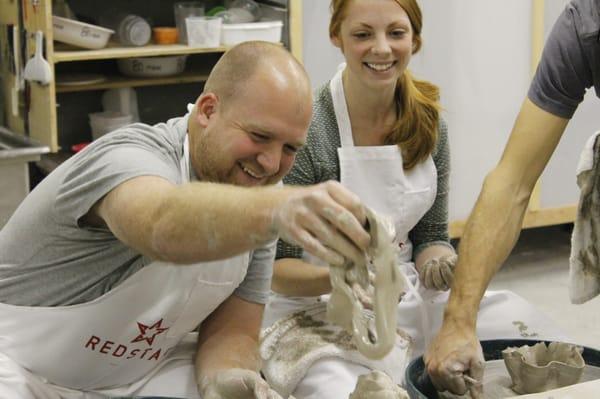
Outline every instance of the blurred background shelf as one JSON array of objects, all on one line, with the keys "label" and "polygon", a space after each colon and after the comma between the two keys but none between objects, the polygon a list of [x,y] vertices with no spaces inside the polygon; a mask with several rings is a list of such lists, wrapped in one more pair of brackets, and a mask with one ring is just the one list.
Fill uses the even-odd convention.
[{"label": "blurred background shelf", "polygon": [[109,76],[105,81],[91,84],[73,85],[66,85],[56,84],[56,92],[61,93],[78,92],[110,89],[128,87],[139,87],[165,85],[181,84],[199,82],[205,82],[208,77],[208,73],[203,73],[185,72],[179,75],[167,77],[147,78],[133,78],[120,75]]},{"label": "blurred background shelf", "polygon": [[[5,124],[13,131],[27,136],[49,147],[51,152],[70,149],[72,145],[91,140],[89,114],[103,111],[102,90],[133,88],[137,97],[140,121],[153,124],[186,114],[186,104],[193,103],[200,93],[210,71],[228,47],[199,48],[181,44],[150,44],[139,47],[122,46],[113,40],[106,48],[89,50],[55,42],[52,19],[54,7],[58,5],[59,0],[13,1],[0,1],[0,53],[7,56],[7,62],[0,62],[0,88],[6,100],[4,106],[6,117]],[[101,2],[93,0],[60,0],[67,3],[77,20],[98,26],[100,17],[107,13],[127,13],[141,16],[152,26],[175,26],[174,5],[178,0],[105,0]],[[283,20],[281,43],[301,60],[301,26],[302,0],[258,0],[266,15],[275,20]],[[134,78],[121,75],[118,61],[129,58],[136,58],[186,55],[185,71],[168,77]],[[20,83],[15,68],[19,61],[22,65],[33,56],[35,31],[43,32],[44,55],[52,71],[52,80],[47,86],[32,82]],[[69,75],[103,76],[107,79],[77,83],[63,84],[60,78]],[[206,10],[223,4],[223,0],[204,0]],[[14,47],[13,32],[16,32],[18,45]]]},{"label": "blurred background shelf", "polygon": [[54,52],[52,56],[54,63],[78,61],[95,60],[111,59],[135,57],[158,56],[190,54],[215,53],[222,53],[226,51],[227,47],[207,48],[197,48],[184,45],[161,45],[153,44],[141,47],[125,47],[114,44],[102,49],[96,50],[83,50],[56,43]]}]

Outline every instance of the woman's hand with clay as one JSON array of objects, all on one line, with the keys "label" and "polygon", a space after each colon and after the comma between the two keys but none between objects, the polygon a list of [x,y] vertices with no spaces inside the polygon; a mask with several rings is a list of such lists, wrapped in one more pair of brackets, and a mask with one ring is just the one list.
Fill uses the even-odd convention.
[{"label": "woman's hand with clay", "polygon": [[356,195],[345,188],[339,183],[334,181],[329,181],[314,186],[286,188],[290,195],[275,210],[272,216],[274,228],[282,240],[302,247],[308,252],[332,265],[341,266],[348,260],[357,261],[363,257],[364,253],[370,242],[370,235],[363,227],[366,222],[366,215],[365,208]]},{"label": "woman's hand with clay", "polygon": [[432,258],[425,262],[417,268],[419,275],[419,279],[426,289],[433,289],[443,291],[450,289],[453,281],[454,271],[457,260],[457,254],[448,254],[438,257]]}]

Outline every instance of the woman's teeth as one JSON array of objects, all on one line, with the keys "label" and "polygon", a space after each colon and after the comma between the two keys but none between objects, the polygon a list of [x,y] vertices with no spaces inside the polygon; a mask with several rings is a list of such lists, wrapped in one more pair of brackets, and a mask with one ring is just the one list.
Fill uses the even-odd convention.
[{"label": "woman's teeth", "polygon": [[382,72],[387,70],[391,68],[394,64],[394,62],[390,62],[390,63],[383,64],[365,63],[368,67],[379,72]]}]

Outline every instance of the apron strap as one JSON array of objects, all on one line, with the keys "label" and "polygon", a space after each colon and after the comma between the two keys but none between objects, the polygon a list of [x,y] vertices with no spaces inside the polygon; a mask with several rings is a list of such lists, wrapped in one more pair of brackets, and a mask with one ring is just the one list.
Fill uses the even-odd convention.
[{"label": "apron strap", "polygon": [[330,83],[330,89],[332,97],[334,110],[338,126],[341,144],[342,147],[354,147],[351,125],[345,97],[342,79],[344,68],[339,68],[337,72],[331,80]]}]

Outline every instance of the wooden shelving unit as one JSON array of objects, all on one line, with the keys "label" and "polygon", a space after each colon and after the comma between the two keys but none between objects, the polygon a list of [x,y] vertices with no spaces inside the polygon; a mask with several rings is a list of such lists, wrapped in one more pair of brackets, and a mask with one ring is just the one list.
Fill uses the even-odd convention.
[{"label": "wooden shelving unit", "polygon": [[[128,87],[141,88],[155,86],[192,84],[205,82],[212,67],[221,54],[227,51],[227,47],[205,48],[197,48],[179,44],[169,45],[150,44],[142,47],[124,47],[112,42],[105,48],[97,50],[87,50],[70,46],[53,41],[52,20],[52,0],[20,1],[0,1],[0,23],[6,25],[16,25],[20,32],[26,32],[22,39],[26,41],[26,51],[21,60],[23,64],[33,56],[35,47],[33,35],[37,31],[42,31],[44,35],[45,56],[53,73],[53,79],[49,85],[44,86],[34,82],[26,82],[28,88],[15,95],[11,91],[15,84],[14,73],[7,63],[0,63],[0,70],[7,75],[1,83],[4,96],[10,102],[6,108],[10,110],[18,108],[18,115],[9,115],[7,125],[11,130],[28,135],[35,140],[48,146],[52,152],[59,152],[62,146],[68,147],[72,138],[64,139],[69,135],[59,131],[59,123],[72,113],[84,114],[88,111],[83,108],[83,103],[96,108],[93,112],[97,111],[97,104],[90,101],[87,92]],[[189,55],[185,72],[176,76],[153,78],[133,78],[119,75],[113,60],[136,57],[168,56],[170,55]],[[302,6],[300,0],[289,0],[287,4],[287,15],[289,27],[291,51],[301,60],[301,42],[298,36],[300,31]],[[64,73],[90,73],[106,75],[108,79],[92,84],[70,85],[57,83],[56,77],[60,77]],[[75,110],[65,108],[65,104],[73,106],[73,100],[65,101],[71,93],[80,93],[88,98],[80,104],[76,104]],[[98,13],[107,7],[121,4],[116,0],[105,2],[97,2]],[[4,53],[8,52],[8,38],[0,32],[0,41],[4,46]],[[173,2],[161,2],[159,11],[172,9]],[[69,117],[68,122],[74,122],[74,118]],[[70,0],[75,4],[77,0]]]},{"label": "wooden shelving unit", "polygon": [[67,62],[97,60],[137,57],[162,56],[171,55],[197,54],[210,53],[222,53],[226,51],[227,47],[207,48],[197,48],[184,45],[175,44],[171,45],[159,45],[153,44],[141,47],[122,47],[115,44],[112,44],[105,48],[97,50],[84,50],[72,48],[56,44],[52,59],[55,64],[62,62]]},{"label": "wooden shelving unit", "polygon": [[120,75],[109,76],[106,81],[91,84],[73,85],[56,85],[56,92],[60,93],[77,92],[97,90],[102,90],[127,87],[138,87],[163,85],[182,84],[198,82],[205,82],[208,77],[208,73],[201,73],[185,72],[175,76],[168,77],[146,78],[132,78]]}]

